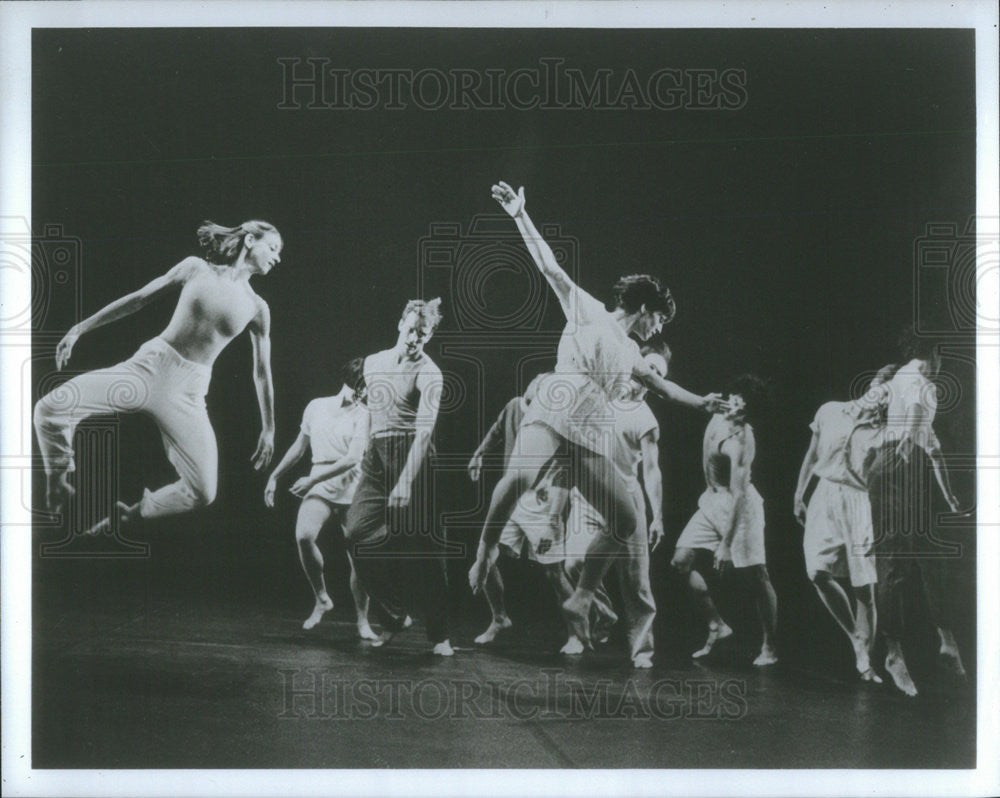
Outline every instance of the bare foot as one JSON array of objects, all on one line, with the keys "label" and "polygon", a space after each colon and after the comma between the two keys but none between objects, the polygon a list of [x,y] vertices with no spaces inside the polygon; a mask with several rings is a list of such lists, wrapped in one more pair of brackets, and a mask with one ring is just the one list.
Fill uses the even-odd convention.
[{"label": "bare foot", "polygon": [[561,654],[574,655],[582,654],[584,650],[584,645],[575,635],[571,635],[560,651]]},{"label": "bare foot", "polygon": [[399,630],[385,630],[371,642],[372,647],[379,648],[384,646],[390,642],[395,637]]},{"label": "bare foot", "polygon": [[307,630],[315,627],[321,620],[325,613],[333,609],[334,604],[328,596],[317,598],[313,611],[310,616],[302,623],[302,628]]},{"label": "bare foot", "polygon": [[707,656],[712,650],[716,643],[734,634],[732,630],[726,623],[719,624],[715,622],[710,622],[708,636],[705,644],[703,648],[693,653],[691,657],[697,659]]},{"label": "bare foot", "polygon": [[404,617],[403,626],[404,629],[409,628],[413,625],[413,619],[408,615]]},{"label": "bare foot", "polygon": [[866,679],[864,674],[874,674],[870,662],[869,653],[866,641],[858,637],[853,637],[852,642],[856,659],[856,669],[865,681],[869,681],[873,679]]},{"label": "bare foot", "polygon": [[363,639],[373,641],[378,639],[378,635],[373,631],[366,617],[357,621],[357,628],[359,636]]},{"label": "bare foot", "polygon": [[562,604],[563,614],[571,636],[575,636],[586,649],[591,647],[590,640],[589,617],[590,603],[575,593]]},{"label": "bare foot", "polygon": [[939,654],[939,660],[944,669],[950,674],[961,681],[965,681],[967,677],[958,649],[955,647],[942,645]]},{"label": "bare foot", "polygon": [[863,682],[871,682],[875,684],[881,684],[884,682],[870,666],[866,671],[860,673],[860,677]]},{"label": "bare foot", "polygon": [[434,645],[432,650],[434,655],[443,656],[454,656],[454,651],[451,646],[449,640],[445,640]]},{"label": "bare foot", "polygon": [[475,643],[480,645],[493,642],[500,632],[510,628],[513,622],[506,616],[499,619],[494,619],[483,633],[478,636],[474,639]]},{"label": "bare foot", "polygon": [[917,690],[910,676],[904,660],[900,657],[891,654],[886,657],[885,664],[886,669],[898,689],[905,694],[912,697],[917,695]]},{"label": "bare foot", "polygon": [[777,654],[771,646],[765,644],[762,648],[756,659],[753,661],[753,665],[758,667],[765,666],[777,663],[778,659]]},{"label": "bare foot", "polygon": [[644,653],[636,656],[633,660],[633,666],[638,669],[649,669],[653,667],[652,655],[648,653]]},{"label": "bare foot", "polygon": [[69,482],[68,477],[68,473],[64,472],[60,474],[52,474],[47,476],[46,499],[47,510],[54,513],[62,512],[67,504],[75,494],[75,490]]},{"label": "bare foot", "polygon": [[[103,519],[87,530],[83,534],[86,536],[95,537],[99,535],[104,535],[111,534],[112,530],[112,519],[110,515],[109,517]],[[133,520],[132,508],[122,502],[116,502],[115,512],[117,517],[119,528],[129,523]]]}]

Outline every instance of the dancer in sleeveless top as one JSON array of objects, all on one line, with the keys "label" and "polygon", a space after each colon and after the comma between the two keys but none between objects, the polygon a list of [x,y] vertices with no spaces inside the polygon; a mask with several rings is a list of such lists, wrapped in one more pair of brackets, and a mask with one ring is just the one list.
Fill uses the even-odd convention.
[{"label": "dancer in sleeveless top", "polygon": [[[804,527],[803,546],[807,573],[824,605],[848,637],[855,654],[857,671],[863,681],[882,682],[869,663],[876,621],[874,588],[877,581],[871,514],[864,473],[864,463],[870,451],[879,446],[885,430],[883,414],[887,393],[883,386],[899,366],[891,365],[879,370],[863,398],[849,402],[828,402],[821,406],[810,425],[813,435],[801,467],[794,500],[795,516]],[[819,480],[807,507],[802,499],[813,475]],[[849,579],[857,608],[853,608],[849,596],[835,578]]]},{"label": "dancer in sleeveless top", "polygon": [[633,333],[644,340],[660,330],[675,312],[671,294],[653,276],[634,275],[620,279],[615,287],[616,307],[611,312],[569,278],[525,211],[524,188],[516,192],[503,181],[491,188],[493,197],[514,220],[531,255],[558,298],[567,320],[559,345],[556,372],[543,381],[519,431],[508,469],[494,490],[475,561],[468,575],[474,593],[481,589],[496,558],[499,538],[517,500],[534,484],[541,469],[560,450],[567,451],[574,482],[586,499],[609,522],[609,532],[596,539],[588,552],[578,586],[563,608],[568,627],[587,645],[590,641],[588,617],[595,593],[614,557],[620,554],[636,527],[635,506],[624,478],[616,470],[612,460],[614,449],[614,398],[627,393],[633,376],[647,387],[669,399],[710,413],[724,406],[717,395],[697,396],[656,375],[642,358],[637,344],[629,336]]},{"label": "dancer in sleeveless top", "polygon": [[[267,304],[249,286],[250,277],[266,274],[280,261],[281,237],[273,226],[263,221],[250,221],[229,229],[206,221],[197,231],[204,257],[188,257],[142,288],[121,298],[73,327],[57,346],[56,363],[60,370],[67,364],[77,339],[84,333],[133,313],[160,296],[179,289],[181,293],[171,321],[160,335],[142,345],[133,357],[115,366],[78,375],[40,399],[34,409],[34,423],[47,475],[47,503],[50,510],[59,511],[74,492],[67,476],[74,470],[73,433],[80,421],[95,414],[145,412],[160,428],[167,456],[179,475],[178,481],[154,491],[145,490],[142,500],[131,506],[118,502],[116,510],[120,524],[185,512],[211,503],[217,495],[217,445],[204,402],[215,360],[224,347],[246,327],[250,331],[254,361],[253,373],[263,426],[252,459],[255,469],[264,469],[272,457],[274,433],[273,390],[270,363],[270,314]],[[88,531],[89,535],[107,532],[112,526],[109,517]]]},{"label": "dancer in sleeveless top", "polygon": [[433,456],[432,436],[443,390],[442,372],[423,350],[441,319],[439,298],[431,301],[411,300],[403,310],[395,347],[365,357],[364,374],[370,418],[370,429],[357,487],[345,523],[346,538],[359,576],[384,631],[374,645],[382,645],[405,626],[408,614],[423,614],[426,624],[426,633],[436,655],[453,655],[448,636],[447,588],[444,558],[432,525],[430,493],[433,487],[428,460]]},{"label": "dancer in sleeveless top", "polygon": [[703,446],[703,461],[706,489],[698,501],[698,509],[677,540],[672,566],[688,579],[688,585],[708,623],[709,633],[704,647],[693,654],[696,659],[708,655],[717,641],[729,636],[733,632],[719,615],[700,570],[706,566],[696,564],[696,554],[702,550],[713,556],[715,568],[723,577],[734,568],[747,577],[762,625],[763,637],[761,649],[753,664],[759,667],[777,662],[774,638],[777,614],[777,601],[766,567],[763,500],[751,482],[751,468],[755,455],[754,429],[748,421],[759,413],[764,393],[762,381],[751,375],[743,375],[733,380],[728,411],[713,416],[706,429]]},{"label": "dancer in sleeveless top", "polygon": [[[278,481],[311,449],[312,467],[308,476],[298,479],[289,491],[302,498],[295,529],[301,565],[314,593],[315,601],[312,613],[302,624],[304,629],[312,629],[334,605],[325,585],[323,557],[317,544],[319,533],[331,519],[342,525],[360,477],[360,462],[368,435],[368,412],[362,401],[364,389],[363,358],[355,358],[341,367],[342,387],[336,395],[312,400],[305,409],[299,434],[269,478],[265,488],[265,505],[273,508]],[[368,622],[368,598],[358,579],[352,558],[348,552],[351,591],[355,606],[358,632],[363,639],[377,639]]]}]

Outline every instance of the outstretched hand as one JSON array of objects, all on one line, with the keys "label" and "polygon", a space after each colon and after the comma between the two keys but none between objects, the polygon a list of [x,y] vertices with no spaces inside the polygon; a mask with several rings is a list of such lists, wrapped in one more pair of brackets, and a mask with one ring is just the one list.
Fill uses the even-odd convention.
[{"label": "outstretched hand", "polygon": [[710,393],[703,397],[703,409],[710,414],[726,413],[730,404],[725,400],[720,393]]},{"label": "outstretched hand", "polygon": [[512,218],[515,218],[523,212],[525,204],[524,188],[520,187],[516,193],[511,186],[501,180],[498,184],[493,185],[491,191],[493,199],[497,201]]},{"label": "outstretched hand", "polygon": [[479,480],[483,463],[483,456],[477,452],[471,458],[467,467],[470,480],[476,482]]},{"label": "outstretched hand", "polygon": [[80,334],[75,325],[67,333],[58,344],[55,358],[57,370],[62,370],[70,358],[74,346]]}]

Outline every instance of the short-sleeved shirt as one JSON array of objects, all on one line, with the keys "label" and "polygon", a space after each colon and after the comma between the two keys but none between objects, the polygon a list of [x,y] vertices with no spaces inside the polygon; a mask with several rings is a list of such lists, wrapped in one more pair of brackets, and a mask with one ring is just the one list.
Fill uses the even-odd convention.
[{"label": "short-sleeved shirt", "polygon": [[813,473],[823,479],[865,490],[865,484],[862,474],[865,457],[870,449],[877,446],[883,435],[883,429],[880,424],[860,422],[851,403],[841,402],[828,402],[820,407],[810,425],[810,429],[817,435],[816,458]]},{"label": "short-sleeved shirt", "polygon": [[630,481],[638,479],[638,470],[642,457],[642,439],[648,434],[659,429],[657,420],[645,401],[631,401],[627,403],[619,403],[615,420],[616,443],[614,462],[619,471]]},{"label": "short-sleeved shirt", "polygon": [[642,357],[638,346],[602,304],[580,288],[575,288],[566,308],[567,322],[559,342],[555,372],[544,377],[539,383],[537,393],[526,414],[524,424],[542,423],[569,441],[606,457],[613,457],[616,416],[614,404],[621,402],[632,389],[631,377]]},{"label": "short-sleeved shirt", "polygon": [[344,405],[338,396],[313,399],[307,406],[304,412],[301,427],[302,432],[309,437],[312,460],[313,464],[322,463],[332,463],[346,456],[364,415],[367,411],[363,405],[357,404]]},{"label": "short-sleeved shirt", "polygon": [[416,423],[421,394],[418,382],[421,375],[441,380],[441,371],[423,351],[415,361],[405,358],[399,359],[394,348],[369,355],[364,362],[364,373],[367,392],[367,402],[371,417],[371,435],[390,433],[413,433],[416,429]]},{"label": "short-sleeved shirt", "polygon": [[887,436],[894,439],[901,438],[909,411],[916,405],[922,406],[924,410],[922,421],[914,431],[914,442],[927,450],[935,439],[932,427],[937,408],[937,394],[935,385],[919,371],[920,360],[912,360],[897,371],[887,385],[889,399],[887,411]]}]

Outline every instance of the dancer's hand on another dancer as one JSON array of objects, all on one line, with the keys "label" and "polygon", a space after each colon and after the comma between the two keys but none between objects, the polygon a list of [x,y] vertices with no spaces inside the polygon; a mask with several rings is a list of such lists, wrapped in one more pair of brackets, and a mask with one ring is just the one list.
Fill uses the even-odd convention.
[{"label": "dancer's hand on another dancer", "polygon": [[493,185],[491,191],[492,196],[512,218],[516,218],[524,212],[525,202],[524,187],[520,187],[516,193],[512,187],[503,181],[499,181],[498,184]]},{"label": "dancer's hand on another dancer", "polygon": [[72,352],[72,350],[81,333],[77,326],[73,325],[57,346],[56,355],[56,362],[57,370],[61,370],[67,364]]},{"label": "dancer's hand on another dancer", "polygon": [[411,485],[403,480],[399,480],[388,497],[388,506],[394,508],[404,508],[409,506],[411,498]]},{"label": "dancer's hand on another dancer", "polygon": [[308,477],[301,477],[290,487],[289,491],[294,495],[300,498],[304,498],[307,493],[315,486],[316,482]]},{"label": "dancer's hand on another dancer", "polygon": [[713,414],[727,413],[730,407],[728,400],[724,399],[721,393],[710,393],[703,397],[702,409],[709,414]]},{"label": "dancer's hand on another dancer", "polygon": [[725,576],[732,567],[732,559],[729,546],[721,542],[715,554],[714,561],[715,568],[720,575]]},{"label": "dancer's hand on another dancer", "polygon": [[274,447],[274,431],[266,429],[260,433],[256,449],[251,459],[255,470],[260,470],[269,464],[273,455]]},{"label": "dancer's hand on another dancer", "polygon": [[468,473],[471,481],[476,482],[479,480],[483,463],[483,457],[481,453],[477,452],[471,458],[467,467]]}]

